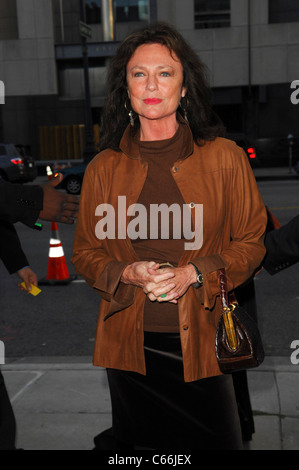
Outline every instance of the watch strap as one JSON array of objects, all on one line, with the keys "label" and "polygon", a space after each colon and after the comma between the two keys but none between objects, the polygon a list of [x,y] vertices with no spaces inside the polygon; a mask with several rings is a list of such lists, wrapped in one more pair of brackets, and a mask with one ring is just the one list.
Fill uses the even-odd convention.
[{"label": "watch strap", "polygon": [[203,275],[199,269],[198,269],[196,265],[191,262],[187,263],[190,264],[194,267],[194,268],[196,272],[196,276],[197,280],[196,282],[192,284],[193,287],[197,289],[203,285]]}]

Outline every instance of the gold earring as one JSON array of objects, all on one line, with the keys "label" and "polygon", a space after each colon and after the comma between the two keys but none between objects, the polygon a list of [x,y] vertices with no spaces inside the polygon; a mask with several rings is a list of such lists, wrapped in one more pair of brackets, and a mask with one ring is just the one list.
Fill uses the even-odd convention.
[{"label": "gold earring", "polygon": [[189,105],[189,101],[188,98],[184,97],[186,99],[186,103],[185,106],[183,106],[181,101],[183,100],[180,101],[180,106],[184,114],[184,118],[187,123],[189,123],[187,115],[187,109]]},{"label": "gold earring", "polygon": [[127,106],[127,101],[126,99],[124,106],[125,108],[128,112],[130,123],[131,127],[134,127],[134,118],[135,120],[137,116],[134,117],[132,109],[130,111]]}]

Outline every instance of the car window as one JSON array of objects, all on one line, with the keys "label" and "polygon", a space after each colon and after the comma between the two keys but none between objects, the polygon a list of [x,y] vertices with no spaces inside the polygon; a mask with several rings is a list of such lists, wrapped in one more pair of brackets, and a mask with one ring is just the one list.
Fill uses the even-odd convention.
[{"label": "car window", "polygon": [[20,155],[15,146],[10,144],[6,146],[7,148],[7,154],[8,152],[10,156],[20,157]]},{"label": "car window", "polygon": [[0,146],[0,155],[6,155],[6,150],[5,146],[1,145]]}]

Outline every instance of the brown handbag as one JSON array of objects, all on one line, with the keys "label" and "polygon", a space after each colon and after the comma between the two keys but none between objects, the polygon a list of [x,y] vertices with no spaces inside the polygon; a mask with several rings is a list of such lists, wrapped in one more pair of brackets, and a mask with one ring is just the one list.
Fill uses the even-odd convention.
[{"label": "brown handbag", "polygon": [[230,373],[240,370],[259,366],[264,361],[264,350],[259,330],[255,321],[238,303],[235,298],[228,296],[225,270],[221,268],[218,272],[220,287],[220,294],[222,310],[222,314],[217,327],[215,344],[216,354],[220,370],[224,373]]}]

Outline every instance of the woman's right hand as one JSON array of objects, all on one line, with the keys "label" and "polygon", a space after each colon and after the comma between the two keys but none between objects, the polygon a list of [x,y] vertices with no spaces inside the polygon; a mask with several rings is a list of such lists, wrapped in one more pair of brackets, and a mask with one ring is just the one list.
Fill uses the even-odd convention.
[{"label": "woman's right hand", "polygon": [[[174,272],[163,272],[159,271],[159,263],[151,261],[141,261],[139,262],[135,262],[127,266],[123,272],[121,279],[122,283],[135,285],[142,288],[145,294],[153,301],[157,300],[160,301],[164,301],[160,296],[173,290],[175,286],[175,283],[171,281],[174,276]],[[173,299],[177,294],[173,291],[172,295]],[[167,301],[171,301],[171,300],[168,295]]]}]

